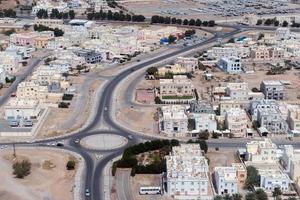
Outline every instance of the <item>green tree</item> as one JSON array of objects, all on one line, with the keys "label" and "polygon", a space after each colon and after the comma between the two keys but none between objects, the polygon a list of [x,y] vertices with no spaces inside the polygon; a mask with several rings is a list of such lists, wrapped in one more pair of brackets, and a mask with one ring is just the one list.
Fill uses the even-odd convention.
[{"label": "green tree", "polygon": [[262,189],[257,189],[255,192],[256,199],[259,200],[268,200],[268,196],[264,190]]},{"label": "green tree", "polygon": [[208,131],[209,130],[206,130],[199,133],[199,139],[202,140],[208,140],[208,139],[210,135]]},{"label": "green tree", "polygon": [[282,196],[282,192],[280,188],[281,187],[275,187],[273,193],[272,191],[272,196],[276,198],[280,196],[281,194]]},{"label": "green tree", "polygon": [[175,42],[176,41],[176,37],[172,35],[169,35],[168,40],[169,40],[169,44],[171,44]]},{"label": "green tree", "polygon": [[274,26],[279,26],[279,21],[277,19],[274,23]]},{"label": "green tree", "polygon": [[146,70],[146,71],[148,75],[155,75],[158,71],[159,70],[155,67],[151,67]]},{"label": "green tree", "polygon": [[188,130],[190,131],[195,130],[196,126],[195,123],[195,119],[188,119]]},{"label": "green tree", "polygon": [[245,197],[245,200],[256,200],[256,195],[254,193],[250,192],[251,193],[247,193]]},{"label": "green tree", "polygon": [[183,25],[188,25],[189,24],[189,20],[185,19],[184,18]]},{"label": "green tree", "polygon": [[238,194],[233,194],[232,196],[232,200],[242,200],[242,195],[237,193]]},{"label": "green tree", "polygon": [[197,26],[201,26],[202,22],[200,19],[197,19],[195,25]]},{"label": "green tree", "polygon": [[254,186],[259,186],[260,182],[260,177],[256,168],[252,166],[248,166],[247,169],[247,178],[245,183],[245,187],[248,189],[253,189]]},{"label": "green tree", "polygon": [[16,32],[15,29],[11,29],[6,31],[3,33],[8,36]]},{"label": "green tree", "polygon": [[74,170],[75,168],[76,162],[74,160],[70,160],[67,162],[66,169],[69,170]]},{"label": "green tree", "polygon": [[282,24],[283,27],[287,27],[289,25],[287,21],[284,21]]},{"label": "green tree", "polygon": [[23,178],[28,175],[30,174],[31,167],[31,163],[27,160],[22,160],[24,161],[14,163],[13,166],[13,174],[16,175],[16,178]]},{"label": "green tree", "polygon": [[214,197],[214,200],[223,200],[223,197],[219,195],[218,195]]},{"label": "green tree", "polygon": [[203,150],[206,154],[208,150],[208,146],[206,141],[204,140],[199,140],[199,144],[202,151]]},{"label": "green tree", "polygon": [[190,19],[189,24],[190,26],[194,26],[196,22],[194,19]]},{"label": "green tree", "polygon": [[261,19],[258,19],[256,25],[261,25],[263,22]]},{"label": "green tree", "polygon": [[75,17],[75,13],[74,10],[69,10],[68,15],[69,13],[69,18],[72,19],[76,18]]}]

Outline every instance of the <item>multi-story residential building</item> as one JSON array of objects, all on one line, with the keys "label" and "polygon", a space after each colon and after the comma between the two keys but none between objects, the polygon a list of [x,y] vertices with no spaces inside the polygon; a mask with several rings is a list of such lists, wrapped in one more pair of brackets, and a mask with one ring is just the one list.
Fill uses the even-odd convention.
[{"label": "multi-story residential building", "polygon": [[11,124],[9,125],[18,126],[32,126],[32,120],[38,118],[41,112],[40,105],[38,101],[36,100],[23,100],[16,98],[11,98],[7,103],[4,108],[5,108],[5,119]]},{"label": "multi-story residential building", "polygon": [[289,107],[287,121],[289,125],[289,127],[292,131],[293,130],[300,132],[300,106],[296,105],[298,106],[294,106],[290,108]]},{"label": "multi-story residential building", "polygon": [[169,136],[184,136],[187,134],[188,130],[188,118],[185,112],[185,107],[180,105],[171,105],[169,106],[162,106],[161,111],[159,117],[159,130]]},{"label": "multi-story residential building", "polygon": [[35,18],[34,24],[35,23],[37,25],[41,25],[46,26],[52,28],[57,28],[63,25],[63,20],[61,19],[43,19]]},{"label": "multi-story residential building", "polygon": [[216,116],[213,109],[211,105],[203,102],[194,101],[190,104],[190,108],[189,110],[192,116],[192,117],[195,121],[195,129],[200,132],[200,131],[204,131],[206,130],[210,132],[217,130],[217,125]]},{"label": "multi-story residential building", "polygon": [[285,173],[279,170],[261,170],[259,171],[260,179],[260,187],[264,188],[266,190],[271,192],[275,190],[274,189],[279,187],[281,191],[285,192],[290,190],[290,186],[289,188],[291,182],[289,176]]},{"label": "multi-story residential building", "polygon": [[173,76],[173,79],[160,79],[160,97],[162,101],[170,101],[187,102],[194,100],[194,87],[191,80],[186,77],[188,76],[184,75],[177,75]]},{"label": "multi-story residential building", "polygon": [[34,32],[31,32],[27,33],[15,33],[10,35],[10,42],[17,45],[24,46],[34,46],[36,36],[37,38],[38,36],[38,34]]},{"label": "multi-story residential building", "polygon": [[264,100],[252,101],[251,100],[250,107],[251,120],[254,121],[258,121],[258,109],[270,108],[274,108],[278,109],[279,107],[278,103],[275,100],[271,99],[272,100],[262,99]]},{"label": "multi-story residential building", "polygon": [[293,149],[295,148],[291,145],[284,145],[283,147],[283,151],[282,156],[280,159],[282,165],[285,171],[293,181],[297,181],[300,177],[300,153],[299,149]]},{"label": "multi-story residential building", "polygon": [[250,57],[254,59],[261,60],[265,60],[276,59],[283,58],[285,53],[284,49],[277,47],[271,47],[261,46],[258,46],[251,48],[250,53]]},{"label": "multi-story residential building", "polygon": [[230,195],[238,193],[238,188],[237,171],[235,167],[215,167],[214,170],[214,175],[216,186],[217,191],[218,195],[226,195],[226,194]]},{"label": "multi-story residential building", "polygon": [[164,76],[169,73],[177,75],[175,74],[184,74],[188,73],[186,68],[185,68],[178,64],[174,64],[176,65],[170,65],[159,68],[158,69],[158,73],[160,76]]},{"label": "multi-story residential building", "polygon": [[3,51],[5,52],[0,52],[0,67],[3,67],[8,74],[15,74],[20,68],[20,66],[18,58],[15,54],[10,52],[7,52]]},{"label": "multi-story residential building", "polygon": [[222,101],[220,101],[219,107],[220,115],[225,116],[227,111],[231,110],[232,109],[236,109],[241,108],[241,104],[237,101],[229,100],[224,101],[226,100]]},{"label": "multi-story residential building", "polygon": [[19,100],[37,100],[43,102],[47,99],[48,94],[48,90],[47,86],[42,86],[37,83],[36,83],[33,81],[26,81],[22,82],[18,85],[16,94]]},{"label": "multi-story residential building", "polygon": [[175,198],[188,199],[207,199],[212,198],[209,191],[208,164],[207,159],[203,156],[201,151],[199,145],[191,144],[181,144],[181,146],[173,147],[171,152],[169,156],[166,156],[166,165],[167,171],[166,176],[167,194]]},{"label": "multi-story residential building", "polygon": [[71,63],[67,60],[61,59],[57,59],[52,61],[49,63],[49,66],[53,69],[57,70],[57,72],[62,73],[60,74],[67,73],[69,72],[71,68]]},{"label": "multi-story residential building", "polygon": [[218,60],[222,58],[232,57],[236,57],[238,56],[237,49],[233,47],[213,47],[212,49],[207,52],[209,58],[214,58]]},{"label": "multi-story residential building", "polygon": [[40,37],[36,37],[35,40],[34,47],[38,49],[42,49],[47,47],[48,43],[52,38],[51,37],[43,36],[38,36]]},{"label": "multi-story residential building", "polygon": [[35,16],[36,16],[37,12],[42,9],[47,11],[49,16],[52,11],[52,9],[56,9],[60,12],[67,12],[69,11],[68,4],[64,2],[61,1],[55,4],[54,5],[51,1],[45,0],[41,0],[43,1],[38,1],[36,5],[32,7],[32,11],[31,14]]},{"label": "multi-story residential building", "polygon": [[88,63],[97,63],[101,62],[102,58],[101,54],[94,52],[96,51],[86,50],[82,50],[84,49],[77,51],[74,52],[77,56],[85,58],[85,61]]},{"label": "multi-story residential building", "polygon": [[288,129],[288,125],[284,118],[282,116],[279,110],[280,109],[272,108],[259,108],[258,111],[257,116],[260,127],[264,127],[265,128],[271,133],[276,134],[287,133]]},{"label": "multi-story residential building", "polygon": [[282,100],[284,99],[284,85],[279,81],[262,81],[261,85],[260,86],[260,91],[264,93],[265,97],[265,99],[269,99]]},{"label": "multi-story residential building", "polygon": [[250,57],[254,59],[265,60],[270,59],[270,55],[269,48],[268,48],[265,46],[257,46],[252,48],[251,47],[250,53]]},{"label": "multi-story residential building", "polygon": [[278,149],[276,145],[269,139],[263,139],[265,140],[257,141],[252,141],[247,143],[246,146],[246,160],[251,162],[252,163],[269,163],[273,164],[278,162],[279,160],[278,153]]},{"label": "multi-story residential building", "polygon": [[240,83],[229,83],[227,84],[226,93],[227,96],[231,97],[232,100],[239,101],[248,101],[249,97],[248,95],[249,87],[248,89],[248,84],[244,82]]},{"label": "multi-story residential building", "polygon": [[230,74],[234,74],[241,73],[242,71],[242,66],[241,59],[237,57],[224,57],[220,59],[217,64],[219,68],[226,72]]},{"label": "multi-story residential building", "polygon": [[244,109],[236,108],[232,108],[226,112],[225,121],[225,125],[228,130],[229,128],[232,137],[245,137],[247,132],[248,117]]},{"label": "multi-story residential building", "polygon": [[58,83],[63,80],[62,75],[56,68],[45,65],[41,65],[43,66],[39,66],[36,71],[34,71],[31,77],[31,80],[40,85],[49,85],[53,83]]},{"label": "multi-story residential building", "polygon": [[1,67],[0,65],[0,84],[5,84],[6,82],[7,73],[6,72],[4,68],[5,67]]},{"label": "multi-story residential building", "polygon": [[286,27],[279,27],[281,28],[277,28],[275,32],[275,38],[279,40],[286,39],[287,39],[291,36],[290,33],[290,29]]},{"label": "multi-story residential building", "polygon": [[187,72],[194,72],[198,67],[198,58],[190,57],[178,57],[176,60],[176,64],[178,64],[184,68],[185,68]]},{"label": "multi-story residential building", "polygon": [[245,183],[247,178],[247,171],[245,165],[242,163],[232,163],[232,168],[233,166],[236,170],[237,181],[238,185],[243,186],[244,186]]}]

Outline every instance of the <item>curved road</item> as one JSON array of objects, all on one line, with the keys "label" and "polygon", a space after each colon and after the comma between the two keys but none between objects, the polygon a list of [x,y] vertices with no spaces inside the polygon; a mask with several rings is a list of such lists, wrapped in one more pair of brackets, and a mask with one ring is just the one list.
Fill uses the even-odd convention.
[{"label": "curved road", "polygon": [[[195,45],[187,47],[184,47],[174,52],[170,53],[151,59],[151,60],[134,65],[130,68],[121,72],[112,78],[104,87],[99,100],[97,103],[95,110],[96,115],[85,128],[71,135],[64,136],[57,138],[53,138],[37,141],[31,144],[21,143],[17,143],[18,145],[49,146],[48,142],[58,142],[65,141],[65,146],[59,148],[64,148],[79,154],[84,158],[86,166],[85,181],[85,188],[81,189],[90,188],[91,196],[84,199],[100,200],[104,200],[103,195],[104,194],[103,187],[103,172],[104,168],[110,161],[123,153],[124,148],[138,143],[142,140],[151,140],[153,137],[142,135],[126,129],[124,128],[114,121],[112,114],[112,105],[114,92],[121,81],[127,78],[132,72],[146,67],[153,64],[158,63],[171,57],[174,57],[181,54],[217,41],[220,37],[222,39],[229,38],[243,31],[241,29],[237,29],[231,32],[221,35],[215,35],[211,38],[205,41]],[[129,134],[133,136],[131,140],[129,139],[126,146],[112,150],[90,150],[83,147],[74,141],[77,139],[81,139],[90,135],[99,134],[106,134],[108,133],[120,135],[128,138]],[[221,139],[214,141],[209,141],[209,145],[213,147],[221,145],[225,147],[242,147],[248,140],[236,140],[223,144]],[[98,161],[93,157],[95,153],[104,155],[102,159]],[[109,129],[101,127],[103,123],[107,124],[111,128]]]}]

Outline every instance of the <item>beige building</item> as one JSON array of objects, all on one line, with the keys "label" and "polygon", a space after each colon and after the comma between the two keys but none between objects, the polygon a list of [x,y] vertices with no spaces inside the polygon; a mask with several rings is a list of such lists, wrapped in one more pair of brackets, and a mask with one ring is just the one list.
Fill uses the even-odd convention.
[{"label": "beige building", "polygon": [[264,139],[266,140],[256,141],[252,141],[246,144],[246,160],[252,163],[265,163],[274,164],[278,162],[279,160],[277,154],[277,146],[269,139]]},{"label": "beige building", "polygon": [[299,131],[300,133],[300,106],[294,106],[290,108],[289,107],[287,121],[288,124],[290,129],[292,130]]},{"label": "beige building", "polygon": [[176,74],[183,74],[187,73],[187,72],[186,68],[185,68],[178,64],[174,64],[176,65],[170,65],[159,68],[158,71],[159,76],[164,76],[169,73]]},{"label": "beige building", "polygon": [[187,101],[195,99],[194,98],[194,87],[191,80],[186,77],[188,76],[184,75],[174,75],[173,79],[160,79],[160,96],[162,101],[167,100],[165,101],[172,100]]},{"label": "beige building", "polygon": [[35,18],[35,24],[40,25],[46,26],[52,28],[56,28],[61,26],[62,24],[63,26],[63,20],[61,19],[43,19]]},{"label": "beige building", "polygon": [[284,53],[285,53],[284,49],[277,47],[276,47],[259,46],[252,48],[250,51],[250,57],[253,59],[262,60],[275,59],[279,59],[284,57]]},{"label": "beige building", "polygon": [[219,107],[220,115],[225,116],[227,111],[230,111],[228,110],[235,108],[233,109],[241,108],[241,104],[237,101],[230,100],[228,101],[220,101]]},{"label": "beige building", "polygon": [[230,130],[231,137],[245,137],[247,132],[247,130],[248,118],[246,113],[245,110],[238,108],[232,108],[226,112],[225,120],[225,124],[226,128]]},{"label": "beige building", "polygon": [[49,40],[53,39],[51,37],[41,36],[40,37],[36,37],[35,40],[34,46],[38,49],[46,48],[48,44]]},{"label": "beige building", "polygon": [[177,64],[185,68],[187,72],[194,72],[198,67],[198,58],[190,57],[178,57],[176,60],[176,64]]},{"label": "beige building", "polygon": [[16,94],[19,99],[28,100],[37,100],[42,102],[46,101],[46,100],[48,96],[48,90],[47,86],[42,86],[32,81],[24,81],[19,84],[17,88],[17,92]]}]

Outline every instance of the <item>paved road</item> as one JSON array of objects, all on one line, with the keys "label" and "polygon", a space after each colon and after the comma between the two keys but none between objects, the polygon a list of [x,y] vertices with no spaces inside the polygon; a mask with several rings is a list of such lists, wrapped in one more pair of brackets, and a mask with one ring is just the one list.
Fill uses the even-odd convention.
[{"label": "paved road", "polygon": [[33,71],[36,66],[40,64],[41,61],[45,58],[51,54],[47,54],[39,58],[33,58],[31,62],[27,67],[26,65],[26,69],[24,73],[16,77],[16,79],[12,84],[5,92],[0,98],[0,106],[1,106],[8,100],[12,93],[16,91],[18,84],[26,79]]},{"label": "paved road", "polygon": [[[176,57],[182,53],[187,52],[217,41],[217,38],[225,38],[227,39],[232,37],[236,34],[241,32],[242,30],[237,29],[232,32],[222,35],[216,35],[210,39],[195,45],[194,46],[184,47],[174,52],[159,56],[147,61],[138,63],[114,76],[110,80],[103,89],[102,94],[96,103],[95,110],[95,116],[85,128],[71,135],[65,136],[58,138],[52,138],[39,141],[27,145],[48,146],[47,142],[57,142],[64,140],[66,145],[62,148],[78,153],[84,158],[86,166],[85,181],[85,188],[89,188],[92,196],[84,199],[103,200],[103,169],[112,159],[122,154],[123,150],[128,146],[139,143],[142,140],[150,140],[154,138],[152,137],[141,135],[124,128],[114,121],[112,114],[113,98],[113,94],[116,89],[123,79],[124,80],[134,71],[145,68],[152,64],[159,63],[171,57]],[[128,138],[129,135],[133,135],[133,139],[129,141],[126,146],[113,150],[106,150],[99,151],[86,149],[74,141],[77,139],[81,139],[87,136],[95,134],[106,134],[108,133],[120,135]],[[215,147],[220,146],[230,148],[234,148],[243,147],[247,140],[243,139],[225,141],[219,140],[209,140],[209,147]],[[93,153],[104,154],[106,155],[100,160],[96,160]],[[101,126],[103,122],[109,126],[110,130],[103,129]],[[26,145],[25,143],[18,143],[18,145]],[[295,143],[295,145],[300,146],[300,143]]]},{"label": "paved road", "polygon": [[129,181],[131,170],[125,169],[121,169],[117,171],[116,176],[116,185],[117,197],[118,199],[116,200],[132,200],[133,198],[131,191],[132,191],[130,187]]}]

